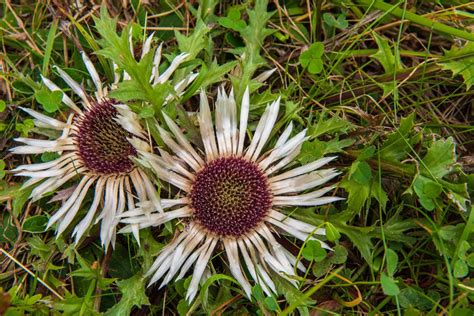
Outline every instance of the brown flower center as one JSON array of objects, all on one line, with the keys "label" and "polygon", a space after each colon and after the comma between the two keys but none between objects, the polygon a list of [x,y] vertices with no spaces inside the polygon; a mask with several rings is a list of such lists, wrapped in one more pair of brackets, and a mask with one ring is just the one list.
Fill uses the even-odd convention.
[{"label": "brown flower center", "polygon": [[271,194],[265,177],[256,164],[241,158],[221,158],[208,163],[197,175],[190,192],[191,203],[196,221],[210,231],[220,236],[232,236],[237,237],[249,231],[260,223],[267,214],[271,206]]},{"label": "brown flower center", "polygon": [[78,125],[78,130],[75,138],[78,148],[78,152],[85,166],[94,173],[104,175],[121,174],[130,172],[134,166],[129,157],[138,155],[135,149],[128,141],[127,137],[131,136],[129,132],[122,128],[119,123],[115,121],[118,113],[113,105],[116,104],[114,100],[106,100],[99,103],[93,103],[92,109],[88,110],[79,118]]}]

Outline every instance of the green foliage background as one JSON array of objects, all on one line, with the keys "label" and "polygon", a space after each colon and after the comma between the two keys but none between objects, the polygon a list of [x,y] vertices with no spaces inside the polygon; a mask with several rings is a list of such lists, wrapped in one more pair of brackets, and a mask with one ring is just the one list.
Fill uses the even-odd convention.
[{"label": "green foliage background", "polygon": [[[0,314],[12,315],[78,314],[82,315],[175,314],[297,314],[310,315],[339,314],[472,315],[474,295],[474,250],[473,246],[474,214],[470,202],[474,187],[473,164],[473,125],[474,45],[472,3],[464,1],[365,1],[359,0],[267,1],[106,1],[105,6],[57,1],[0,2],[0,95]],[[251,301],[244,297],[217,252],[212,263],[213,276],[202,284],[199,297],[189,306],[184,299],[189,277],[163,288],[147,287],[143,275],[161,248],[174,236],[172,226],[141,231],[141,249],[129,235],[119,235],[115,250],[104,254],[94,228],[76,249],[67,235],[55,238],[53,230],[44,231],[48,218],[61,204],[45,199],[32,204],[27,200],[30,190],[21,190],[21,180],[8,171],[23,163],[54,160],[53,153],[29,158],[11,155],[7,150],[14,146],[13,138],[41,133],[19,109],[22,105],[64,119],[66,108],[60,104],[62,93],[51,93],[40,85],[40,74],[56,80],[58,76],[51,65],[59,65],[90,91],[94,89],[79,55],[82,49],[91,55],[103,78],[112,81],[111,59],[133,79],[120,85],[112,97],[128,102],[144,121],[162,120],[162,110],[192,131],[193,124],[183,112],[196,110],[200,88],[215,96],[217,82],[225,81],[234,88],[238,100],[249,85],[252,92],[251,120],[256,121],[267,103],[281,95],[284,108],[278,128],[293,120],[309,130],[310,140],[305,143],[297,160],[302,164],[332,153],[340,157],[334,166],[343,172],[337,192],[347,200],[327,207],[291,210],[294,217],[325,228],[335,251],[328,253],[316,242],[302,244],[280,235],[292,252],[299,254],[309,268],[298,289],[275,275],[280,296],[266,297],[258,286],[253,288]],[[151,68],[152,53],[138,63],[126,43],[130,32],[137,46],[154,30],[156,43],[163,42],[167,61],[186,50],[192,56],[177,72],[178,79],[193,71],[199,75],[183,96],[164,105],[164,98],[171,90],[170,82],[152,87],[148,80]],[[274,67],[276,71],[262,85],[257,76]],[[156,131],[151,131],[157,143],[161,143]]]}]

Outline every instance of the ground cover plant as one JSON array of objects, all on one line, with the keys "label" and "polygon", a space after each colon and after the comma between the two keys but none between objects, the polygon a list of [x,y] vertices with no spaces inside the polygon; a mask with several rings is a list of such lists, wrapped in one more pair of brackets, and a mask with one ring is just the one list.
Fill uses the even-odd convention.
[{"label": "ground cover plant", "polygon": [[[272,315],[393,314],[416,315],[473,315],[474,219],[471,203],[473,191],[473,109],[474,61],[473,4],[466,1],[380,1],[376,0],[294,1],[169,1],[107,1],[103,3],[76,1],[3,1],[0,6],[0,136],[0,315],[50,314],[167,315],[245,314]],[[257,276],[249,267],[266,264],[254,261],[252,241],[261,237],[242,238],[236,257],[236,243],[211,239],[195,252],[202,263],[201,278],[194,278],[192,269],[177,278],[169,271],[179,272],[166,259],[166,254],[182,253],[177,241],[192,224],[185,210],[165,216],[157,210],[180,202],[181,178],[166,173],[180,169],[180,161],[188,163],[216,153],[231,139],[227,152],[240,153],[240,146],[249,146],[255,159],[286,141],[295,141],[279,154],[297,153],[285,171],[323,161],[330,169],[318,194],[305,182],[299,183],[313,199],[300,198],[300,203],[273,214],[271,230],[259,232],[283,247],[270,253],[291,263],[276,273],[262,269]],[[227,116],[242,113],[248,103],[248,117],[240,116],[236,123],[248,122],[240,136],[218,136]],[[214,229],[224,236],[235,234],[239,227],[221,224],[238,219],[229,214],[207,224],[208,231]],[[74,154],[74,142],[93,142],[96,152],[82,151],[71,166],[48,169]],[[235,157],[216,160],[213,169],[231,160],[241,171],[253,169]],[[73,113],[82,118],[74,123],[83,137],[67,140]],[[216,146],[203,139],[213,121],[218,134]],[[196,151],[193,157],[182,156],[171,147],[186,146],[187,141]],[[267,199],[275,204],[292,201],[301,194]],[[250,142],[258,133],[269,142]],[[243,274],[236,273],[234,262],[241,262]],[[121,209],[119,216],[108,216],[110,209]],[[99,134],[111,143],[94,141]],[[112,147],[118,139],[127,146]],[[218,104],[234,104],[221,111]],[[83,176],[90,170],[97,172],[89,178]],[[162,154],[167,149],[178,157]],[[325,233],[312,238],[317,229]]]}]

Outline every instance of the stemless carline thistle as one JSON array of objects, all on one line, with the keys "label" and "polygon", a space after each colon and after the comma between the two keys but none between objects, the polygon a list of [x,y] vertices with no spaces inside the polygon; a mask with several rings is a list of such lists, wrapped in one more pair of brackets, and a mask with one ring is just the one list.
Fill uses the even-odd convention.
[{"label": "stemless carline thistle", "polygon": [[[301,270],[305,269],[301,262],[278,242],[274,235],[278,231],[282,231],[303,241],[325,234],[325,230],[292,218],[280,212],[280,208],[287,206],[313,206],[326,204],[342,199],[338,197],[324,195],[336,187],[332,185],[315,190],[310,190],[331,180],[339,174],[335,169],[319,169],[336,157],[327,157],[286,171],[282,171],[299,154],[302,144],[307,138],[305,129],[292,137],[293,123],[289,124],[277,140],[273,148],[262,154],[263,149],[268,142],[278,116],[280,99],[269,105],[259,121],[249,145],[245,148],[250,102],[248,88],[244,93],[238,122],[236,102],[232,91],[228,97],[223,89],[219,89],[215,110],[215,127],[213,123],[207,97],[202,91],[200,98],[199,124],[204,150],[203,155],[191,144],[176,123],[164,113],[164,118],[172,134],[157,126],[164,143],[174,152],[176,157],[161,149],[159,155],[137,149],[139,155],[137,159],[140,164],[153,170],[158,178],[175,186],[183,193],[174,199],[162,199],[163,213],[157,212],[153,205],[144,203],[139,207],[122,213],[123,222],[143,228],[158,225],[180,217],[186,224],[185,228],[170,244],[164,247],[148,272],[151,285],[163,277],[162,286],[173,280],[183,278],[194,263],[193,275],[187,293],[187,298],[190,302],[197,293],[199,283],[217,244],[223,245],[228,261],[230,271],[243,288],[246,295],[250,297],[251,287],[246,272],[269,295],[276,290],[270,271],[279,273],[295,285],[295,265]],[[121,230],[129,233],[132,226],[127,226]],[[323,247],[330,248],[324,242],[320,241]]]},{"label": "stemless carline thistle", "polygon": [[[45,140],[29,138],[17,138],[16,141],[24,144],[10,150],[17,154],[39,154],[49,152],[59,153],[59,158],[48,162],[22,165],[14,169],[18,176],[31,177],[24,183],[23,188],[36,185],[29,196],[34,201],[59,188],[76,177],[80,179],[76,187],[72,186],[62,205],[49,219],[48,228],[58,222],[57,235],[61,234],[72,223],[85,201],[87,193],[95,187],[91,204],[86,214],[75,227],[73,233],[76,244],[93,224],[101,221],[100,234],[102,245],[106,247],[115,243],[116,227],[119,221],[117,216],[127,208],[134,208],[137,201],[151,201],[157,208],[161,209],[155,187],[145,172],[136,167],[130,158],[138,155],[133,143],[144,151],[151,150],[146,144],[147,134],[138,122],[139,118],[127,105],[108,96],[108,89],[102,82],[93,64],[86,54],[82,51],[82,58],[96,88],[95,96],[88,95],[81,85],[75,81],[61,68],[55,67],[60,76],[81,100],[82,107],[75,103],[66,93],[62,93],[62,102],[72,110],[66,123],[28,108],[21,108],[36,119],[34,124],[38,127],[62,131],[62,135],[57,140]],[[183,53],[176,57],[163,74],[159,73],[161,45],[155,51],[154,63],[150,81],[151,85],[162,84],[169,80],[173,73],[188,55]],[[182,94],[187,85],[195,78],[196,74],[190,74],[174,86],[176,96]],[[130,76],[125,71],[121,74],[115,72],[115,79],[110,89],[115,89],[121,80],[130,80]],[[152,36],[149,36],[143,44],[141,59],[151,50]],[[52,91],[62,91],[57,85],[47,78],[42,77],[43,83]],[[134,225],[132,231],[138,237],[138,226]],[[130,37],[130,47],[133,53],[132,39]],[[114,63],[114,70],[118,69]],[[169,95],[168,100],[174,96]]]}]

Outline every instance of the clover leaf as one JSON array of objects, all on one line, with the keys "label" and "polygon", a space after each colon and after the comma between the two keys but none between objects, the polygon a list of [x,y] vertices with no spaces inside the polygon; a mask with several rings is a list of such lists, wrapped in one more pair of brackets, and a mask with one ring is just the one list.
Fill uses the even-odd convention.
[{"label": "clover leaf", "polygon": [[316,42],[311,45],[306,51],[302,52],[299,58],[300,63],[303,67],[308,69],[311,74],[317,74],[321,72],[323,68],[322,56],[324,52],[324,45],[320,42]]}]

